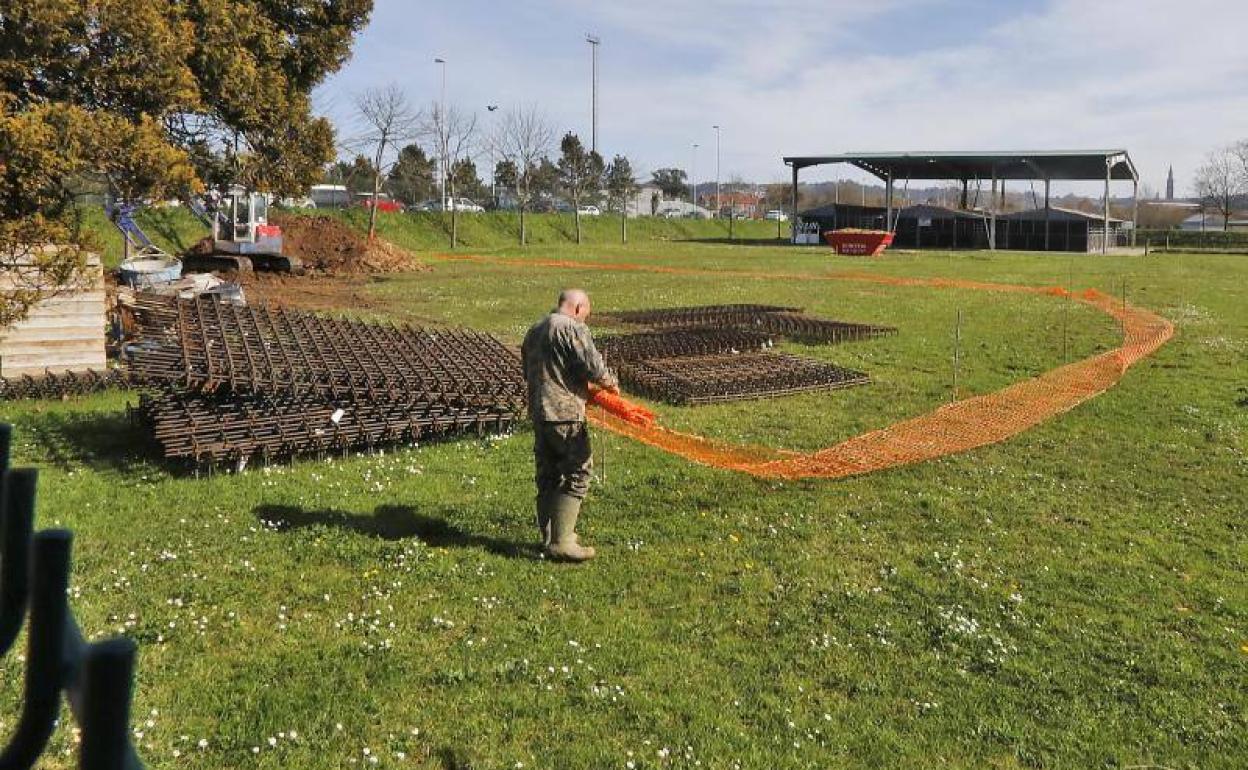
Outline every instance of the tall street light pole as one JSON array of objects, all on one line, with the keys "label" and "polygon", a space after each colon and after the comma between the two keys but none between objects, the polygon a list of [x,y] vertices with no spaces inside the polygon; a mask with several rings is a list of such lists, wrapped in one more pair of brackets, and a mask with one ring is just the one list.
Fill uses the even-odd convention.
[{"label": "tall street light pole", "polygon": [[591,84],[591,151],[597,152],[598,122],[598,50],[602,40],[597,35],[587,34],[585,39],[591,46],[591,65],[592,69]]},{"label": "tall street light pole", "polygon": [[717,125],[712,126],[716,132],[716,211],[715,215],[718,219],[722,214],[722,208],[720,178],[721,158],[720,149],[721,127]]},{"label": "tall street light pole", "polygon": [[441,208],[445,208],[447,203],[446,196],[446,190],[447,176],[449,172],[446,154],[446,140],[445,136],[447,119],[446,110],[446,60],[440,57],[434,59],[435,64],[441,65],[442,82],[441,87],[440,121],[436,123],[440,134],[438,138],[440,155],[440,174]]}]

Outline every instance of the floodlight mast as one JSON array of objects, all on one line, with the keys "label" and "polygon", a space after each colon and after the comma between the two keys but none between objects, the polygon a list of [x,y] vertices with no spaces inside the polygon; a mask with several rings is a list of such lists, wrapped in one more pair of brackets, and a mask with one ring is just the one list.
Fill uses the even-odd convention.
[{"label": "floodlight mast", "polygon": [[597,152],[598,124],[598,51],[602,40],[596,35],[587,33],[585,39],[591,48],[591,151]]},{"label": "floodlight mast", "polygon": [[446,141],[444,137],[447,125],[446,104],[446,59],[437,56],[433,62],[441,66],[441,118],[439,130],[443,135],[438,140],[440,153],[440,192],[441,196],[440,209],[445,209],[447,203],[446,196],[446,186],[449,162],[446,152]]}]

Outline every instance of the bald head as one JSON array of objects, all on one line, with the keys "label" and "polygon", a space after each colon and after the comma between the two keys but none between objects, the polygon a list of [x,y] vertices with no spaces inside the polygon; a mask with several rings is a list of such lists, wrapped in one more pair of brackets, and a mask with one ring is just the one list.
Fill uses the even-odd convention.
[{"label": "bald head", "polygon": [[571,317],[583,322],[589,317],[591,307],[589,295],[583,290],[578,288],[568,288],[559,293],[557,309],[560,313]]}]

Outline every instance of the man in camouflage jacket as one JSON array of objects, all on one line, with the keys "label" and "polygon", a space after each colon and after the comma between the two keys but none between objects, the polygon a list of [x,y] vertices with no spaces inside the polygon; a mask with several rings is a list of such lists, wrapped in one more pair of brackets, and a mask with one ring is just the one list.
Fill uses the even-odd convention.
[{"label": "man in camouflage jacket", "polygon": [[582,502],[589,488],[592,463],[590,442],[585,419],[585,407],[591,383],[605,389],[618,392],[616,378],[606,367],[585,323],[590,311],[590,299],[582,289],[569,289],[560,293],[557,308],[529,329],[521,347],[528,392],[528,412],[534,424],[537,498],[537,521],[546,555],[555,559],[578,562],[593,558],[595,549],[580,545],[574,530]]}]

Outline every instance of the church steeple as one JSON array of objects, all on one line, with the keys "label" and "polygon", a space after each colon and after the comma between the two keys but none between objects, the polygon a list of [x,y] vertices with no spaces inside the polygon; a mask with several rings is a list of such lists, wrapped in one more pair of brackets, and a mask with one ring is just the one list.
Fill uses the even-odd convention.
[{"label": "church steeple", "polygon": [[1173,169],[1172,165],[1169,169],[1166,187],[1166,201],[1174,201],[1174,178]]}]

